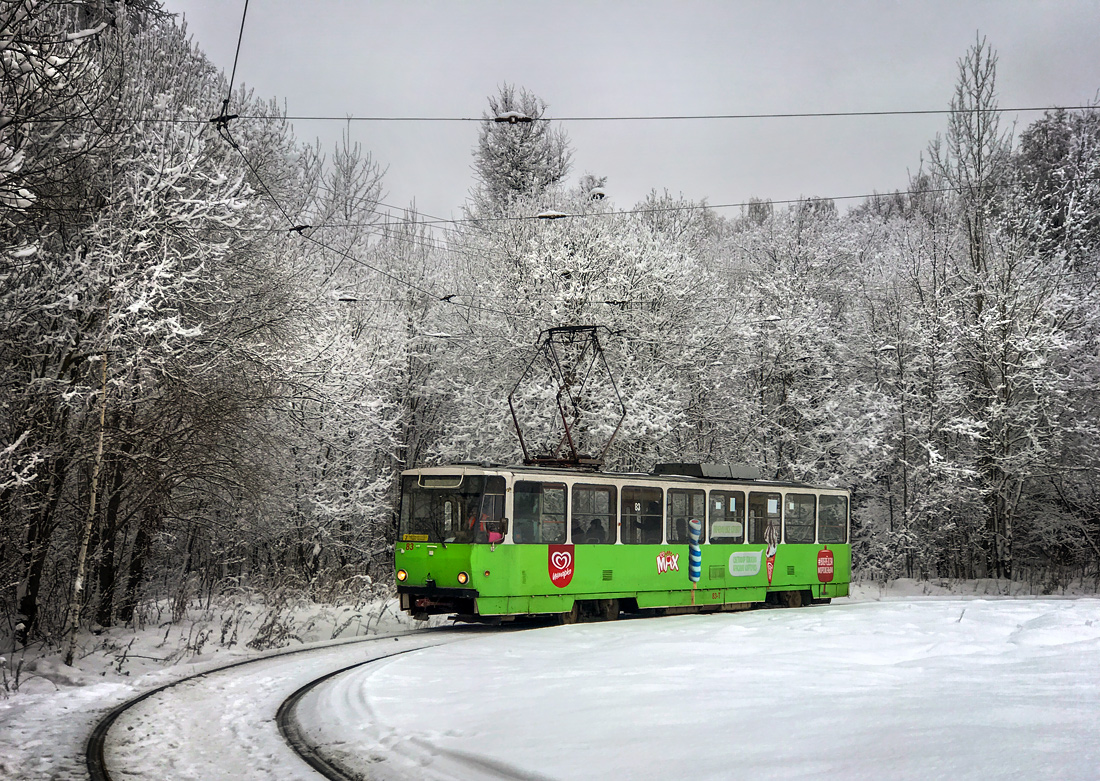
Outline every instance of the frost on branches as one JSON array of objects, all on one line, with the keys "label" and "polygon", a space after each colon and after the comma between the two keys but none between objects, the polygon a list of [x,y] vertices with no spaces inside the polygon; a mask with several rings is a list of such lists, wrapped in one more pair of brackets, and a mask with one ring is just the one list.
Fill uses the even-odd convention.
[{"label": "frost on branches", "polygon": [[[87,8],[59,2],[0,3],[0,565],[8,640],[57,646],[73,624],[141,623],[155,607],[181,616],[190,605],[249,591],[273,602],[290,594],[330,600],[385,591],[391,577],[397,474],[406,467],[466,460],[518,461],[521,455],[506,402],[545,328],[596,324],[628,416],[607,457],[608,467],[645,470],[662,461],[749,463],[770,477],[854,487],[857,569],[867,577],[1003,576],[1054,586],[1065,577],[1096,574],[1100,564],[1098,283],[1100,131],[1097,111],[1051,113],[1022,132],[1015,146],[994,120],[996,59],[982,40],[961,60],[953,116],[905,193],[886,194],[843,212],[827,199],[808,199],[781,209],[756,199],[739,215],[722,215],[702,201],[655,191],[636,205],[616,204],[614,182],[589,172],[569,183],[569,139],[545,121],[546,104],[520,87],[502,86],[479,132],[467,219],[439,232],[414,211],[383,215],[381,167],[349,139],[330,152],[298,141],[275,104],[236,90],[230,103],[245,119],[228,125],[235,147],[207,120],[220,114],[227,85],[181,29],[146,2],[126,25],[108,24]],[[597,378],[581,405],[581,442],[605,442],[619,415],[606,379]],[[553,388],[536,382],[520,389],[534,450],[554,449]],[[83,589],[73,589],[81,549],[87,551]]]}]

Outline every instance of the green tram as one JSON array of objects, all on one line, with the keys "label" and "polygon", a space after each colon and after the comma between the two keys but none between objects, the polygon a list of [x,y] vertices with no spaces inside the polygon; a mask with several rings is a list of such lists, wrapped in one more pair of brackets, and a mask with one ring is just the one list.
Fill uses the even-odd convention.
[{"label": "green tram", "polygon": [[722,465],[660,464],[652,474],[590,472],[566,468],[464,464],[404,471],[395,567],[401,607],[416,619],[446,613],[468,621],[494,621],[534,615],[558,615],[565,624],[584,618],[616,618],[620,611],[703,612],[746,609],[760,602],[795,607],[847,595],[850,581],[849,492],[844,489],[756,479],[746,470]]}]

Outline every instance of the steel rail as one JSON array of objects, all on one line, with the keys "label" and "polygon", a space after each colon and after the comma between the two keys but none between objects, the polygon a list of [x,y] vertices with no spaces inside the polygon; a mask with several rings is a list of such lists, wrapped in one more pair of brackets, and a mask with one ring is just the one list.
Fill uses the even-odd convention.
[{"label": "steel rail", "polygon": [[412,652],[421,648],[406,649],[349,665],[326,674],[302,686],[283,701],[276,714],[276,723],[281,734],[290,747],[312,768],[331,781],[365,781],[362,774],[343,767],[323,754],[314,746],[307,742],[297,721],[294,717],[296,708],[303,697],[316,687],[341,674],[356,668]]},{"label": "steel rail", "polygon": [[[127,710],[154,696],[174,687],[235,668],[298,654],[327,650],[344,645],[355,645],[407,637],[417,634],[422,635],[440,629],[448,632],[450,626],[430,629],[422,629],[399,634],[357,639],[320,647],[301,648],[256,658],[240,660],[185,677],[157,687],[122,703],[111,710],[94,727],[86,743],[86,765],[91,781],[114,781],[107,770],[105,758],[106,739],[111,728]],[[367,660],[327,675],[320,680],[374,660]],[[291,744],[296,753],[303,754]],[[405,649],[402,653],[417,649]],[[337,776],[341,779],[346,776]]]},{"label": "steel rail", "polygon": [[[348,671],[426,648],[437,647],[439,644],[401,650],[358,662],[330,672],[307,683],[291,694],[280,706],[276,715],[276,723],[285,741],[306,763],[330,781],[369,781],[369,777],[358,771],[345,767],[328,757],[306,740],[298,723],[294,717],[296,708],[302,699],[314,688]],[[521,627],[509,628],[503,631],[522,631]],[[500,627],[493,627],[491,631],[502,631]]]}]

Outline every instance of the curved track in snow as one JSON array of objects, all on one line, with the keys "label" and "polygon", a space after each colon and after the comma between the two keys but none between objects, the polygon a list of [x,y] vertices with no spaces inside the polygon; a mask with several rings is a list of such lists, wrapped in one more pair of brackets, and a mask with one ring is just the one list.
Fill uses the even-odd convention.
[{"label": "curved track in snow", "polygon": [[87,767],[91,781],[116,781],[124,777],[204,779],[223,777],[239,779],[317,779],[317,773],[332,779],[350,778],[322,759],[302,740],[292,717],[295,702],[319,683],[345,671],[390,657],[475,636],[480,627],[422,629],[409,633],[354,640],[318,648],[301,649],[257,659],[242,660],[161,686],[118,706],[96,725],[87,743]]},{"label": "curved track in snow", "polygon": [[295,717],[296,708],[301,699],[317,687],[342,674],[359,667],[406,653],[417,649],[406,649],[340,668],[309,682],[297,690],[281,704],[276,714],[276,722],[283,737],[305,762],[321,774],[332,781],[361,781],[362,776],[347,770],[328,758],[306,739]]}]

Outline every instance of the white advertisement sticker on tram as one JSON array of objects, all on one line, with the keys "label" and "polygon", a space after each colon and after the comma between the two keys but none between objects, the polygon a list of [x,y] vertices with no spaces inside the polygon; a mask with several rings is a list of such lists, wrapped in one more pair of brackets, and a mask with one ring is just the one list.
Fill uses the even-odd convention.
[{"label": "white advertisement sticker on tram", "polygon": [[711,524],[711,534],[712,538],[729,538],[736,540],[742,537],[744,528],[742,523],[738,521],[716,521]]},{"label": "white advertisement sticker on tram", "polygon": [[737,551],[730,554],[729,561],[729,572],[732,577],[745,577],[754,576],[760,573],[763,551]]}]

